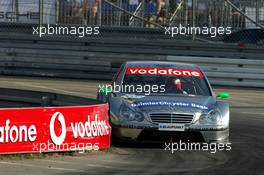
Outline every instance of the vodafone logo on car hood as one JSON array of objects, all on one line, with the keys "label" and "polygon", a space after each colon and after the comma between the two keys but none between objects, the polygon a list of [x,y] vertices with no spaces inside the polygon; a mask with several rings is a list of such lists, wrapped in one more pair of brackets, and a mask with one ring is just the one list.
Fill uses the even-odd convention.
[{"label": "vodafone logo on car hood", "polygon": [[184,69],[166,68],[127,68],[126,73],[126,75],[136,74],[147,75],[159,75],[176,76],[183,76],[198,77],[203,78],[203,75],[201,71],[199,70],[190,70]]}]

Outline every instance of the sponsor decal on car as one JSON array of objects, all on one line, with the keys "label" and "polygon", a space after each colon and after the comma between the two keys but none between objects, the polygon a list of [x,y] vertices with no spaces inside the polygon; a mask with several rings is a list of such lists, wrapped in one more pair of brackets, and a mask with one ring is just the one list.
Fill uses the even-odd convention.
[{"label": "sponsor decal on car", "polygon": [[132,74],[139,75],[158,75],[175,76],[185,76],[196,77],[203,78],[203,75],[201,71],[199,70],[188,70],[172,68],[127,68],[126,71],[126,75],[134,75]]},{"label": "sponsor decal on car", "polygon": [[123,97],[121,98],[130,99],[138,99],[146,97],[143,95],[130,94],[126,94],[120,97]]},{"label": "sponsor decal on car", "polygon": [[185,107],[196,108],[206,110],[210,109],[208,107],[200,104],[189,102],[178,102],[162,101],[148,101],[146,102],[139,102],[131,103],[132,108],[133,107],[137,107],[152,106],[170,106]]},{"label": "sponsor decal on car", "polygon": [[163,131],[184,131],[185,129],[185,124],[169,123],[159,123],[158,126],[158,130]]}]

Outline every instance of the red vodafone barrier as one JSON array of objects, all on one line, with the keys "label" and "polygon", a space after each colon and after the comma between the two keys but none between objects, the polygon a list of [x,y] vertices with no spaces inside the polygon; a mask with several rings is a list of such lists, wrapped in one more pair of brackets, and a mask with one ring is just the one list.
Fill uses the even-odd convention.
[{"label": "red vodafone barrier", "polygon": [[0,109],[0,154],[13,153],[45,152],[62,151],[76,151],[95,150],[108,148],[110,145],[111,128],[108,121],[108,104],[101,104],[99,105],[72,107],[31,108],[11,109]]}]

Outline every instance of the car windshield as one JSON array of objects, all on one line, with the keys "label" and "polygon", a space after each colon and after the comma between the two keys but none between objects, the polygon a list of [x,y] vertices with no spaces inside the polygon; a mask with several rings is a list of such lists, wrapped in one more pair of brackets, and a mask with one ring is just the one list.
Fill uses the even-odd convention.
[{"label": "car windshield", "polygon": [[[206,80],[200,70],[194,71],[183,70],[181,75],[179,72],[177,75],[171,74],[155,74],[154,70],[152,74],[144,73],[144,71],[141,71],[145,74],[136,73],[134,72],[130,74],[128,68],[127,70],[122,83],[123,89],[122,89],[124,93],[133,93],[137,94],[148,93],[146,94],[156,93],[170,95],[192,95],[211,96],[210,90]],[[199,75],[194,73],[200,73]]]}]

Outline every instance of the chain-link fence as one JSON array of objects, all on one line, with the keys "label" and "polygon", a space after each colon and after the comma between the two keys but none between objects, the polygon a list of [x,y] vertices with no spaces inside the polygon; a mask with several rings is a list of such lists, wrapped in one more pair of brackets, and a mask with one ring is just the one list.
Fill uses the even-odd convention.
[{"label": "chain-link fence", "polygon": [[[255,30],[263,33],[264,17],[264,0],[0,0],[0,23],[10,24],[38,24],[43,25],[47,24],[74,25],[118,27],[128,31],[132,28],[140,28],[144,30],[155,28],[187,26],[198,27],[230,27],[233,32],[250,29],[259,28]],[[241,38],[236,40],[242,40],[247,37],[247,30],[245,34],[241,33]],[[204,35],[203,38],[212,40],[212,37]],[[214,40],[223,39],[214,36]],[[236,41],[233,39],[228,39],[232,42]]]}]

